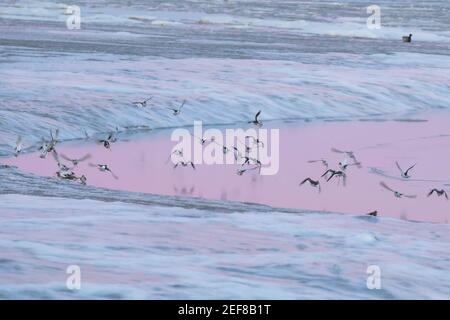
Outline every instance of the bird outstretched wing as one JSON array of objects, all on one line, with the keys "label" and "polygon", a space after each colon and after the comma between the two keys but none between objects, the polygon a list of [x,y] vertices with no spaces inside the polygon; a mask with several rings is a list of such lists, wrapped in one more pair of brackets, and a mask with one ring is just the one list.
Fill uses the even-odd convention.
[{"label": "bird outstretched wing", "polygon": [[381,186],[386,189],[392,192],[394,192],[396,191],[392,189],[388,186],[387,185],[386,183],[382,181],[381,183],[380,181],[380,186]]},{"label": "bird outstretched wing", "polygon": [[261,110],[257,112],[255,116],[255,122],[258,122],[258,117],[260,116],[261,112]]},{"label": "bird outstretched wing", "polygon": [[302,185],[311,179],[309,178],[304,179],[301,183],[300,181],[299,185]]},{"label": "bird outstretched wing", "polygon": [[399,171],[403,174],[403,171],[398,162],[397,161],[395,162],[397,167]]},{"label": "bird outstretched wing", "polygon": [[405,173],[406,174],[408,174],[409,171],[415,167],[417,163],[407,169]]},{"label": "bird outstretched wing", "polygon": [[344,151],[340,150],[333,147],[331,149],[332,152],[339,153],[347,153]]}]

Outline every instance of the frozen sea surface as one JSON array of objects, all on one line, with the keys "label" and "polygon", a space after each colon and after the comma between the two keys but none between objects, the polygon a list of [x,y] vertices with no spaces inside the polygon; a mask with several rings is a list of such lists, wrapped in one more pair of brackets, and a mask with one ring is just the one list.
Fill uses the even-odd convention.
[{"label": "frozen sea surface", "polygon": [[[22,135],[26,147],[32,147],[52,129],[60,128],[62,140],[84,139],[84,130],[95,137],[114,129],[145,125],[155,129],[192,125],[194,120],[202,120],[206,125],[245,124],[256,111],[262,110],[264,121],[331,120],[414,118],[417,114],[447,112],[450,87],[450,3],[446,1],[380,1],[383,28],[369,31],[366,27],[368,1],[126,1],[76,1],[82,11],[82,30],[66,30],[66,6],[56,1],[9,0],[0,2],[0,157],[10,156],[17,136]],[[449,298],[449,280],[448,225],[409,222],[387,219],[367,219],[333,213],[296,213],[257,205],[175,198],[83,187],[0,167],[0,298]],[[70,264],[79,264],[83,274],[83,290],[69,293],[65,288],[65,267]],[[367,265],[378,264],[382,271],[382,290],[370,291],[365,287]],[[155,96],[152,109],[144,111],[135,109],[130,103],[151,94]],[[174,119],[165,107],[179,104],[184,98],[188,101],[181,115]],[[401,35],[413,34],[412,44],[401,43]]]}]

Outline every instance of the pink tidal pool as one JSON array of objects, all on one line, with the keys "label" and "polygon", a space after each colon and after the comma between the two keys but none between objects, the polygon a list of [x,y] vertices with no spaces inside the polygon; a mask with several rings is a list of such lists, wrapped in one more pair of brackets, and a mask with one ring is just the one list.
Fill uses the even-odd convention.
[{"label": "pink tidal pool", "polygon": [[[132,141],[117,141],[110,150],[91,142],[83,144],[58,144],[57,151],[73,158],[80,157],[88,153],[92,155],[91,160],[80,163],[74,170],[78,175],[86,174],[88,185],[107,188],[156,194],[258,203],[279,207],[338,212],[353,214],[363,214],[378,210],[378,215],[413,220],[447,223],[450,216],[450,201],[435,195],[426,197],[431,188],[446,189],[450,183],[450,117],[446,115],[430,117],[425,121],[384,121],[320,122],[297,125],[291,124],[278,124],[280,136],[279,171],[274,175],[260,175],[256,170],[247,172],[240,176],[236,172],[240,165],[213,165],[199,164],[194,171],[190,166],[173,168],[169,157],[176,143],[170,140],[171,131],[164,131],[144,137],[138,136]],[[347,168],[347,183],[345,187],[334,178],[329,182],[320,177],[326,169],[319,163],[309,163],[308,160],[325,158],[332,169],[338,169],[338,162],[343,159],[344,155],[330,151],[334,148],[354,151],[358,160],[362,162],[362,169],[352,166]],[[40,159],[38,154],[32,153],[4,160],[3,163],[16,166],[24,171],[43,176],[54,176],[58,168],[52,156],[48,155],[46,159]],[[381,181],[402,193],[418,195],[416,199],[399,198],[379,185]],[[395,164],[397,160],[404,168],[417,163],[409,179],[402,179]],[[115,179],[110,175],[88,165],[88,162],[107,164],[120,179]],[[307,185],[299,186],[299,182],[307,177],[320,180],[322,192]]]}]

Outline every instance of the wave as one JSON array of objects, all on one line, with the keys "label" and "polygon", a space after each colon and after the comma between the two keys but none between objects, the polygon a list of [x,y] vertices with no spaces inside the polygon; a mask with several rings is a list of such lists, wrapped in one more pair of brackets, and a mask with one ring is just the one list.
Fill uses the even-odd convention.
[{"label": "wave", "polygon": [[[0,154],[11,148],[18,134],[26,137],[26,142],[33,144],[48,134],[50,128],[60,128],[63,139],[84,138],[84,130],[92,134],[120,128],[145,125],[151,128],[167,128],[181,126],[191,126],[195,120],[203,121],[205,125],[246,124],[258,110],[262,110],[262,119],[266,121],[285,119],[351,119],[356,117],[397,116],[434,110],[448,109],[448,95],[450,79],[450,58],[439,56],[401,53],[394,55],[359,56],[340,54],[323,55],[314,62],[307,61],[313,57],[305,54],[304,62],[269,60],[193,59],[148,59],[132,57],[117,59],[108,55],[79,54],[75,56],[35,57],[31,62],[27,56],[2,67],[2,79],[0,113],[4,123],[0,129]],[[131,103],[150,95],[154,96],[150,107],[143,110],[136,107]],[[179,105],[183,99],[188,100],[181,116],[174,117],[168,108]]]},{"label": "wave", "polygon": [[[400,40],[402,36],[412,33],[416,41],[439,42],[450,42],[449,22],[442,18],[442,12],[450,9],[448,3],[444,1],[429,4],[412,1],[409,3],[393,4],[389,1],[380,1],[382,24],[380,29],[372,30],[367,28],[366,21],[369,16],[366,12],[366,7],[372,4],[368,1],[340,3],[329,1],[317,4],[308,2],[297,3],[290,1],[260,1],[256,7],[243,3],[229,3],[205,1],[182,1],[151,4],[144,1],[128,1],[126,5],[114,1],[107,6],[84,4],[82,8],[82,22],[88,25],[103,25],[107,26],[119,24],[123,26],[131,25],[138,29],[141,23],[143,28],[151,24],[156,27],[193,28],[200,25],[216,26],[221,28],[260,29],[264,32],[285,31],[302,34],[380,39]],[[7,3],[0,5],[3,19],[11,19],[65,22],[67,5],[49,1],[37,1],[29,0],[13,4]]]},{"label": "wave", "polygon": [[[449,225],[405,222],[400,220],[318,213],[254,212],[250,207],[244,214],[232,211],[225,215],[208,209],[149,206],[128,203],[52,198],[18,195],[0,195],[3,231],[0,235],[2,254],[0,261],[0,297],[4,299],[205,299],[334,299],[338,297],[345,299],[444,299],[448,297],[448,276],[446,272],[450,266],[448,257]],[[368,290],[366,286],[368,265],[376,265],[381,269],[382,290]],[[81,271],[81,290],[68,290],[66,286],[68,265],[78,265]],[[342,250],[349,250],[353,254],[343,257]]]}]

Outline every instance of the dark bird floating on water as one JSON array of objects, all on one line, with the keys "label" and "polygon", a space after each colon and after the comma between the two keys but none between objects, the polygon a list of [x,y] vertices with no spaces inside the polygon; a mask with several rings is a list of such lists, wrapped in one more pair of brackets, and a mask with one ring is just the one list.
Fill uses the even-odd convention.
[{"label": "dark bird floating on water", "polygon": [[376,211],[374,211],[367,214],[369,216],[374,216],[374,217],[378,216],[378,212]]},{"label": "dark bird floating on water", "polygon": [[412,38],[412,34],[409,34],[409,36],[403,36],[402,38],[403,42],[410,43],[411,43]]}]

